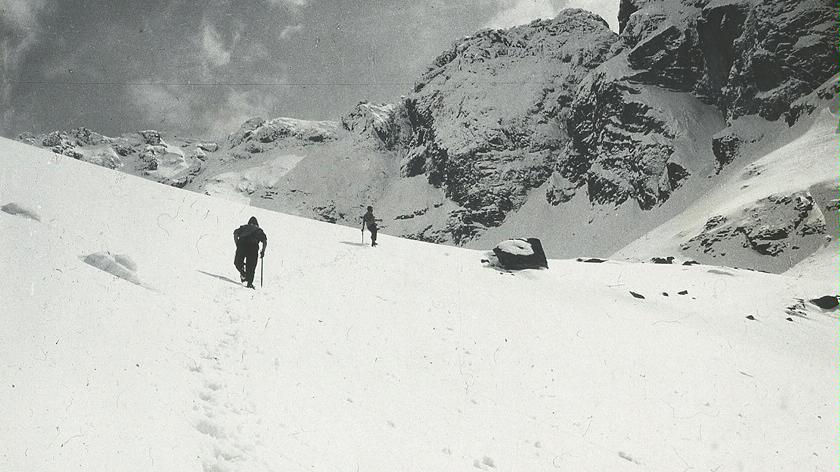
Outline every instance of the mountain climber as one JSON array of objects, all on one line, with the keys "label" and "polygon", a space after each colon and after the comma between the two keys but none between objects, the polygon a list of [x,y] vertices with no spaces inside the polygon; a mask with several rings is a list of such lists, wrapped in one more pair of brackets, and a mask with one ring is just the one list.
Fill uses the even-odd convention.
[{"label": "mountain climber", "polygon": [[377,219],[373,216],[373,207],[368,205],[367,211],[362,217],[362,225],[361,230],[363,234],[364,232],[366,225],[371,234],[371,246],[377,246],[376,240],[377,238],[378,227],[376,223]]},{"label": "mountain climber", "polygon": [[[234,240],[236,244],[236,250],[234,264],[240,275],[241,282],[247,282],[247,287],[254,289],[253,281],[256,267],[258,253],[260,258],[264,257],[267,244],[267,238],[263,230],[259,227],[257,219],[252,216],[246,225],[243,225],[234,231]],[[261,251],[259,251],[259,244],[261,241],[263,245]]]}]

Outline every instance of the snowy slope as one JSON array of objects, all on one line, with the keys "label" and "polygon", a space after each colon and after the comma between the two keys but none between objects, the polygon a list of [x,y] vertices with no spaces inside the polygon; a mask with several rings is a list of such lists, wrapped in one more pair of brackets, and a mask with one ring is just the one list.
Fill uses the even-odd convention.
[{"label": "snowy slope", "polygon": [[[380,248],[361,247],[359,230],[275,213],[156,184],[0,138],[0,205],[13,201],[37,211],[41,222],[1,212],[0,342],[0,470],[193,470],[216,471],[319,470],[604,470],[617,471],[730,470],[763,471],[835,470],[838,451],[836,312],[824,312],[806,302],[793,316],[784,309],[796,301],[833,293],[835,283],[705,266],[666,266],[611,262],[594,264],[552,259],[549,270],[505,273],[480,265],[484,253],[382,236]],[[263,287],[254,293],[233,282],[231,231],[254,214],[269,236]],[[79,257],[106,250],[132,257],[142,285],[132,284],[85,264]]]}]

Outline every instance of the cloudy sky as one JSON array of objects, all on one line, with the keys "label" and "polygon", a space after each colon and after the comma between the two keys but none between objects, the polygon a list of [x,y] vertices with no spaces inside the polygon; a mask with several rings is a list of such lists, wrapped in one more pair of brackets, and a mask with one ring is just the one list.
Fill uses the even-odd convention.
[{"label": "cloudy sky", "polygon": [[39,132],[83,126],[111,135],[134,130],[155,128],[191,136],[223,136],[235,130],[246,118],[288,116],[306,119],[337,119],[360,100],[387,102],[409,92],[414,81],[427,65],[456,39],[486,27],[501,28],[552,16],[565,7],[581,7],[602,15],[615,30],[619,0],[128,0],[0,0],[0,136],[13,137],[22,132]]}]

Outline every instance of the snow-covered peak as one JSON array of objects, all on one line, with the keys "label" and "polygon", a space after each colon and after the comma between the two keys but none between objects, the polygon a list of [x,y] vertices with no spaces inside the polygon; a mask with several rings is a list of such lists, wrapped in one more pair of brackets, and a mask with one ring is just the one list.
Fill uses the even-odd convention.
[{"label": "snow-covered peak", "polygon": [[236,133],[231,134],[228,138],[228,142],[231,148],[250,142],[256,145],[273,143],[287,138],[291,138],[303,142],[318,143],[337,139],[338,124],[333,121],[311,121],[285,117],[280,117],[269,120],[265,120],[261,118],[252,118],[245,122]]}]

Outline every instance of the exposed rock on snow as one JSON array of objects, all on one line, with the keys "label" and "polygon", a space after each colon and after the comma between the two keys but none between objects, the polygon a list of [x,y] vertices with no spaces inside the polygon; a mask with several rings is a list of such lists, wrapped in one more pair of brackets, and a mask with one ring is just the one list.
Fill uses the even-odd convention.
[{"label": "exposed rock on snow", "polygon": [[824,310],[835,310],[838,306],[838,296],[834,295],[827,295],[822,297],[814,299],[808,301]]},{"label": "exposed rock on snow", "polygon": [[651,262],[657,264],[673,264],[675,258],[672,256],[669,256],[665,257],[655,257],[651,258]]},{"label": "exposed rock on snow", "polygon": [[591,263],[602,263],[607,261],[605,259],[595,258],[578,258],[577,260],[578,262]]},{"label": "exposed rock on snow", "polygon": [[500,265],[505,268],[511,270],[531,269],[548,268],[547,259],[539,239],[533,238],[519,239],[504,241],[495,247],[493,251]]},{"label": "exposed rock on snow", "polygon": [[15,215],[30,219],[37,221],[41,221],[40,216],[37,212],[30,208],[24,205],[14,202],[10,202],[0,207],[0,211],[2,211],[8,214]]},{"label": "exposed rock on snow", "polygon": [[83,258],[84,262],[92,266],[109,273],[117,277],[139,285],[141,284],[136,272],[137,267],[131,258],[125,255],[118,255],[114,256],[107,252],[100,252],[88,255]]},{"label": "exposed rock on snow", "polygon": [[707,222],[703,231],[686,242],[680,247],[686,252],[695,254],[700,253],[710,254],[714,257],[736,251],[751,250],[763,255],[774,256],[786,254],[797,262],[814,251],[824,243],[827,229],[823,215],[815,206],[813,197],[808,192],[800,192],[788,195],[773,195],[757,202],[730,219],[724,216],[713,217]]}]

